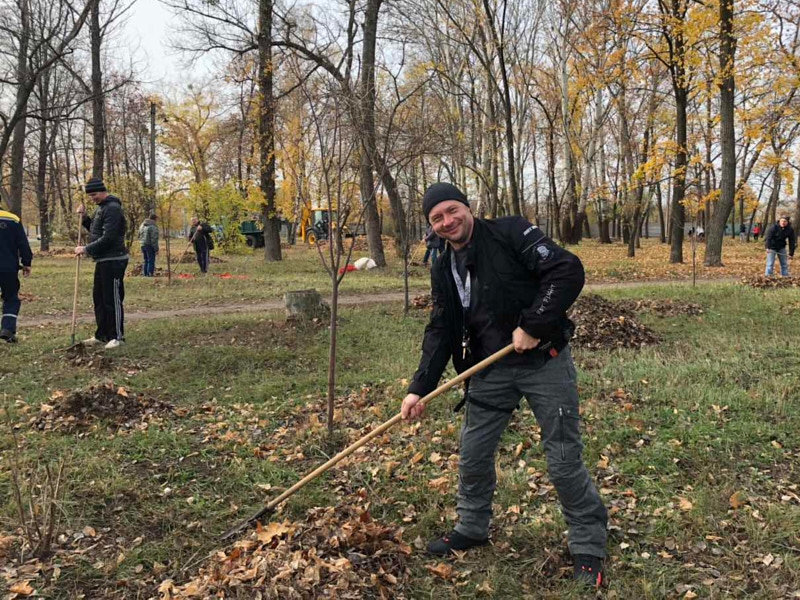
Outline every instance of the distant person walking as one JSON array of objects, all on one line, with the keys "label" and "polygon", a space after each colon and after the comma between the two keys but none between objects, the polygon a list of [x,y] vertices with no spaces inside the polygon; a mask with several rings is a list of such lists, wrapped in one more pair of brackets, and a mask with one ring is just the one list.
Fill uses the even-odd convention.
[{"label": "distant person walking", "polygon": [[75,256],[88,255],[95,263],[93,290],[93,301],[97,328],[94,336],[82,342],[86,345],[104,344],[106,349],[116,348],[124,344],[124,276],[129,260],[128,250],[125,244],[126,222],[120,199],[108,193],[103,181],[99,178],[90,178],[84,190],[97,207],[92,217],[86,216],[86,208],[82,203],[76,211],[82,216],[82,224],[89,232],[89,244],[75,247]]},{"label": "distant person walking", "polygon": [[159,237],[159,231],[156,223],[157,217],[155,213],[151,213],[148,218],[143,221],[139,228],[138,235],[143,257],[143,264],[142,275],[146,277],[153,277],[155,273],[155,262],[158,251]]},{"label": "distant person walking", "polygon": [[31,274],[32,254],[25,230],[18,216],[10,212],[0,210],[0,293],[2,297],[2,318],[0,322],[0,340],[10,343],[17,343],[16,333],[18,316],[21,306],[19,295],[20,283],[18,275],[20,269],[27,278]]},{"label": "distant person walking", "polygon": [[441,238],[434,232],[433,227],[429,225],[423,237],[426,244],[426,250],[422,262],[423,266],[427,266],[429,257],[432,265],[436,262],[438,254],[444,250],[445,244],[445,240]]},{"label": "distant person walking", "polygon": [[754,240],[757,242],[760,235],[761,235],[762,229],[761,223],[757,223],[753,228],[753,232]]},{"label": "distant person walking", "polygon": [[193,245],[200,270],[203,275],[207,273],[210,260],[210,251],[214,249],[214,244],[212,235],[213,231],[211,227],[206,223],[201,222],[197,216],[193,216],[191,222],[192,226],[189,233],[189,238]]},{"label": "distant person walking", "polygon": [[793,257],[796,245],[796,238],[787,216],[781,216],[778,222],[774,224],[766,231],[765,238],[765,245],[767,253],[765,276],[772,276],[776,257],[779,259],[782,277],[789,277],[788,259],[786,249],[787,241],[789,246],[789,257]]},{"label": "distant person walking", "polygon": [[745,242],[747,238],[747,228],[744,224],[740,224],[740,240],[741,242]]}]

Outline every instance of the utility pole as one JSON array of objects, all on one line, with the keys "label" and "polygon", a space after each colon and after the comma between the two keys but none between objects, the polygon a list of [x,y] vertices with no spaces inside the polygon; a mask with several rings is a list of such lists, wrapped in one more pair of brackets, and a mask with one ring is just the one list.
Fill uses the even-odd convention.
[{"label": "utility pole", "polygon": [[151,196],[150,197],[150,208],[151,212],[154,212],[156,207],[156,172],[155,129],[156,107],[155,102],[151,102],[150,107],[150,179],[149,184]]}]

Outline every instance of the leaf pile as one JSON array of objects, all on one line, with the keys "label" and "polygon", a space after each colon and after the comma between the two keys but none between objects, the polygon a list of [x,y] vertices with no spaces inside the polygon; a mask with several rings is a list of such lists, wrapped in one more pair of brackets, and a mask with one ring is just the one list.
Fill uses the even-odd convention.
[{"label": "leaf pile", "polygon": [[[141,276],[143,271],[143,265],[140,263],[136,263],[129,274],[131,276]],[[166,271],[161,267],[156,267],[154,273],[156,277],[161,277],[166,276]]]},{"label": "leaf pile", "polygon": [[401,597],[403,584],[408,575],[406,562],[413,549],[402,541],[403,529],[385,525],[373,519],[366,507],[340,506],[334,508],[313,508],[308,511],[305,522],[273,522],[263,527],[259,525],[248,537],[234,544],[230,551],[218,551],[209,564],[201,569],[196,578],[183,585],[176,585],[173,580],[166,580],[158,587],[162,600],[204,597],[287,599],[324,597],[346,599]]},{"label": "leaf pile", "polygon": [[634,312],[642,312],[649,313],[664,317],[689,316],[698,316],[704,313],[703,307],[699,304],[679,301],[671,299],[642,299],[638,300],[625,300],[617,303],[618,306],[627,308]]},{"label": "leaf pile", "polygon": [[124,387],[116,386],[109,380],[67,393],[57,389],[50,397],[50,403],[43,403],[40,408],[40,414],[32,420],[32,427],[41,430],[71,430],[77,428],[85,428],[99,421],[125,428],[134,428],[137,424],[145,422],[154,416],[170,411],[172,407],[168,403],[128,391]]},{"label": "leaf pile", "polygon": [[749,286],[758,289],[779,289],[796,288],[800,287],[800,278],[794,277],[767,277],[762,275],[751,277],[743,277],[740,282],[743,285]]},{"label": "leaf pile", "polygon": [[423,294],[414,297],[411,302],[411,306],[416,309],[430,309],[432,300],[431,294]]},{"label": "leaf pile", "polygon": [[580,297],[571,308],[570,315],[576,326],[575,334],[571,342],[573,346],[593,350],[620,348],[638,348],[659,343],[659,338],[652,330],[637,321],[633,312],[624,304],[607,300],[595,294],[587,294]]}]

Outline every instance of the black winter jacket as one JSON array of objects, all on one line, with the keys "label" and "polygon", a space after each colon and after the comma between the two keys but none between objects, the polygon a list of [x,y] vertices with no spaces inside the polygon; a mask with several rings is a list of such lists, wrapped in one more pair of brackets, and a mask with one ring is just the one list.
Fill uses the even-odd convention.
[{"label": "black winter jacket", "polygon": [[0,209],[0,273],[17,273],[21,266],[30,267],[32,262],[32,252],[24,229],[17,215]]},{"label": "black winter jacket", "polygon": [[206,223],[200,222],[197,224],[201,227],[201,231],[197,231],[197,225],[190,227],[188,238],[191,241],[196,252],[205,252],[214,249],[213,234],[213,229]]},{"label": "black winter jacket", "polygon": [[86,246],[86,253],[96,262],[100,261],[128,259],[128,251],[125,245],[126,221],[120,199],[112,195],[108,195],[98,206],[92,217],[84,216],[83,225],[89,232],[89,242]]},{"label": "black winter jacket", "polygon": [[[506,344],[510,343],[513,331],[519,326],[530,335],[559,348],[565,346],[565,332],[572,327],[566,312],[578,296],[585,282],[584,268],[578,258],[549,239],[536,227],[520,216],[492,220],[475,219],[467,263],[473,278],[473,295],[478,294],[481,303],[488,311],[492,326],[501,331]],[[409,393],[424,395],[434,390],[448,362],[452,358],[455,369],[460,373],[502,347],[481,349],[471,336],[471,351],[465,361],[461,346],[464,315],[451,270],[452,248],[448,246],[441,258],[434,263],[431,274],[433,308],[424,336],[421,361],[409,387]],[[545,360],[543,353],[532,350],[524,355],[533,369],[543,365]],[[515,358],[509,355],[504,361]]]},{"label": "black winter jacket", "polygon": [[792,227],[789,223],[785,228],[781,227],[779,223],[774,223],[769,229],[765,236],[765,245],[766,249],[781,252],[786,248],[787,240],[789,244],[789,255],[793,257],[796,246],[796,238]]}]

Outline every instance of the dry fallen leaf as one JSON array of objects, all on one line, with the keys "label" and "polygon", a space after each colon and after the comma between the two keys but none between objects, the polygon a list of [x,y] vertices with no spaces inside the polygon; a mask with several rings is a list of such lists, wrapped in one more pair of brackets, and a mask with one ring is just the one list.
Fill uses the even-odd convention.
[{"label": "dry fallen leaf", "polygon": [[476,586],[476,591],[482,593],[489,595],[493,595],[494,591],[491,587],[488,579],[481,584]]},{"label": "dry fallen leaf", "polygon": [[93,527],[89,526],[85,526],[82,531],[85,536],[90,537],[96,537],[97,534],[96,531]]},{"label": "dry fallen leaf", "polygon": [[448,476],[443,476],[430,481],[429,481],[428,485],[432,488],[437,490],[443,493],[447,492],[449,487],[449,480]]},{"label": "dry fallen leaf", "polygon": [[268,523],[266,528],[262,527],[259,522],[257,526],[257,537],[259,541],[265,544],[269,544],[273,539],[282,535],[290,531],[291,528],[287,522],[279,523]]},{"label": "dry fallen leaf", "polygon": [[731,495],[729,500],[731,508],[735,510],[747,504],[748,500],[747,496],[741,491],[736,491]]},{"label": "dry fallen leaf", "polygon": [[693,506],[692,502],[688,500],[689,499],[683,497],[679,497],[679,506],[681,510],[687,512],[692,510]]},{"label": "dry fallen leaf", "polygon": [[34,593],[34,589],[30,585],[28,580],[18,582],[9,588],[9,592],[15,594],[23,595],[24,596],[28,596]]},{"label": "dry fallen leaf", "polygon": [[443,579],[448,579],[452,578],[453,574],[453,567],[446,563],[439,563],[434,566],[427,565],[426,567],[430,572],[439,577]]}]

